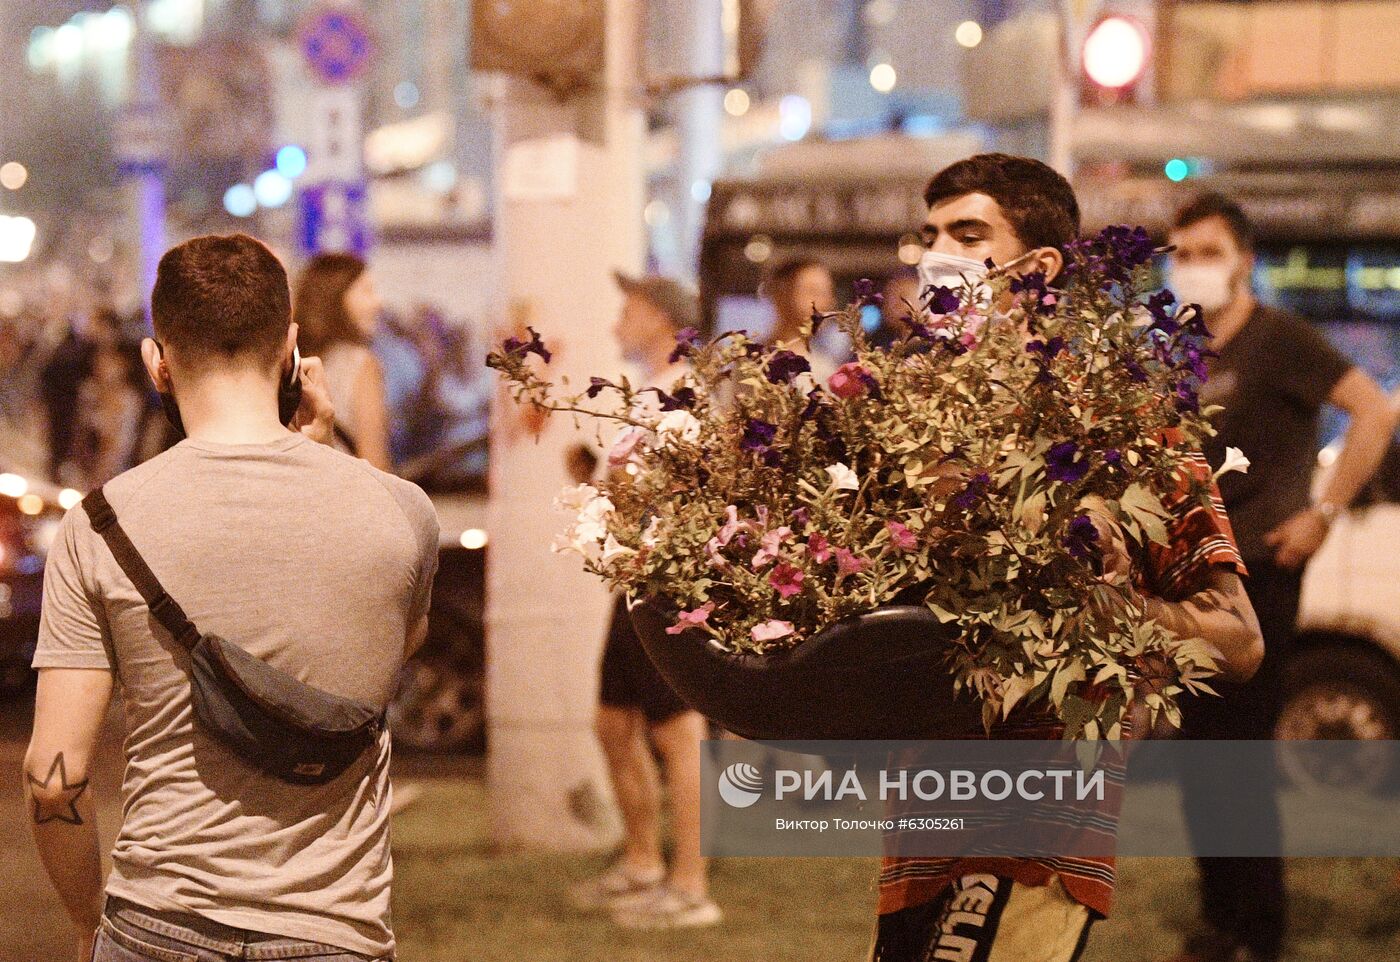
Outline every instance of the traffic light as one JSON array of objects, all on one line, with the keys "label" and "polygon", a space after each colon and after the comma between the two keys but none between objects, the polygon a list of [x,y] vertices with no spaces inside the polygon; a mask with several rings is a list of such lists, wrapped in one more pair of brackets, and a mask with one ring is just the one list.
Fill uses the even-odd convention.
[{"label": "traffic light", "polygon": [[1101,18],[1088,32],[1081,53],[1083,69],[1087,81],[1086,100],[1104,103],[1131,102],[1136,99],[1136,87],[1147,72],[1152,52],[1152,38],[1143,23],[1135,18],[1120,14],[1110,14]]}]

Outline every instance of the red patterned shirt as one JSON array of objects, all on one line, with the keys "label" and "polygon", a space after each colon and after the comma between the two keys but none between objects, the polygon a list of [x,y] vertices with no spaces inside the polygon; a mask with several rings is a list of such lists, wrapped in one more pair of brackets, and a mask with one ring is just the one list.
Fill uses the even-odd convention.
[{"label": "red patterned shirt", "polygon": [[[1111,857],[1010,858],[1006,857],[885,857],[880,874],[878,912],[884,914],[932,901],[956,878],[969,874],[995,874],[1028,885],[1044,885],[1057,875],[1071,897],[1104,917],[1111,909],[1115,877],[1115,860]],[[1212,565],[1223,565],[1242,575],[1246,573],[1217,486],[1211,481],[1208,507],[1196,495],[1193,482],[1208,481],[1212,473],[1203,455],[1192,454],[1177,492],[1162,500],[1170,516],[1167,544],[1150,543],[1139,576],[1139,589],[1167,600],[1179,600],[1202,589]],[[990,735],[980,731],[968,734],[967,739],[1061,739],[1064,726],[1041,711],[1013,712],[1010,718],[994,726]],[[1124,737],[1131,737],[1126,720]]]}]

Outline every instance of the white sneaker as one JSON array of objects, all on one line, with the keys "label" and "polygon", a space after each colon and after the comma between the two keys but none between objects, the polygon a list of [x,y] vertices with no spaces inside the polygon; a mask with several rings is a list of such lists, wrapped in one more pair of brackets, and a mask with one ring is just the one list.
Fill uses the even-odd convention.
[{"label": "white sneaker", "polygon": [[663,883],[665,872],[661,866],[647,872],[636,872],[618,863],[600,875],[576,884],[569,889],[569,901],[577,909],[583,911],[594,911],[613,907],[618,901],[641,896],[650,897]]},{"label": "white sneaker", "polygon": [[717,904],[707,897],[688,894],[666,886],[660,886],[651,898],[629,899],[624,905],[614,906],[612,913],[613,921],[621,927],[637,930],[652,930],[702,927],[718,924],[724,916]]}]

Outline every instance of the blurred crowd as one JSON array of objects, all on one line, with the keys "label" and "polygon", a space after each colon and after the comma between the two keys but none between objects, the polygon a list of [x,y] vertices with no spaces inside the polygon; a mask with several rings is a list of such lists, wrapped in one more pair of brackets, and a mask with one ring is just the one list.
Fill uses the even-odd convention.
[{"label": "blurred crowd", "polygon": [[[98,290],[84,297],[13,299],[0,305],[0,469],[39,477],[85,492],[151,457],[179,440],[163,415],[138,349],[147,329],[142,313],[121,311]],[[423,303],[402,314],[385,309],[373,293],[370,272],[355,258],[332,254],[350,263],[328,272],[315,260],[296,282],[305,354],[326,353],[328,369],[350,367],[335,357],[372,369],[372,377],[344,376],[347,423],[366,408],[376,411],[381,433],[359,453],[431,490],[468,490],[485,483],[489,386],[470,327]],[[353,391],[368,384],[370,397],[350,398]]]}]

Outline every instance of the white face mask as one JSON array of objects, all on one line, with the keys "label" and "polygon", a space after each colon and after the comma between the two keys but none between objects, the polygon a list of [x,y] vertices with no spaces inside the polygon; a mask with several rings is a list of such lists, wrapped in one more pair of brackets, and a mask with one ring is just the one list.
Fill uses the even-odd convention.
[{"label": "white face mask", "polygon": [[975,300],[979,303],[990,298],[990,291],[982,281],[988,273],[985,263],[969,258],[929,250],[923,253],[918,266],[921,299],[930,287],[946,287],[961,296],[966,283],[973,283]]},{"label": "white face mask", "polygon": [[1206,312],[1218,311],[1228,305],[1234,298],[1233,270],[1230,265],[1201,264],[1197,265],[1172,263],[1168,276],[1169,286],[1180,304],[1197,304]]}]

